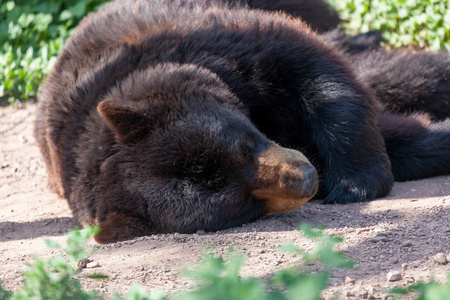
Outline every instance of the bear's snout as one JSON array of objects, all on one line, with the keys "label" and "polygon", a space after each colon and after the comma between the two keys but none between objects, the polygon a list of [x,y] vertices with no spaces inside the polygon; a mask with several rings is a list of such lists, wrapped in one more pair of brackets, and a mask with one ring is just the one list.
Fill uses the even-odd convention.
[{"label": "bear's snout", "polygon": [[266,202],[266,213],[273,213],[289,211],[301,206],[314,196],[318,188],[318,178],[316,170],[305,156],[298,151],[281,147],[272,142],[267,149],[263,151],[258,155],[257,162],[256,180],[251,194],[256,198]]}]

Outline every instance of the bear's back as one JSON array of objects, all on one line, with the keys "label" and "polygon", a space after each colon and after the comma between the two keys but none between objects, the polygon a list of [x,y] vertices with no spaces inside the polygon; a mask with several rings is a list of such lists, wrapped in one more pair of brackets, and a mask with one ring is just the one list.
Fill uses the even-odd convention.
[{"label": "bear's back", "polygon": [[[87,114],[99,103],[99,97],[112,86],[135,70],[162,63],[194,63],[212,69],[227,81],[227,75],[241,68],[248,72],[258,64],[274,55],[276,60],[290,52],[286,59],[294,55],[316,57],[329,56],[329,49],[324,50],[320,38],[313,34],[305,24],[286,15],[236,8],[231,9],[216,6],[204,7],[196,4],[196,0],[167,0],[163,1],[129,0],[107,3],[99,12],[91,14],[82,21],[76,31],[68,40],[53,70],[44,84],[40,100],[44,102],[49,101],[64,106],[64,110],[78,110],[77,115]],[[222,68],[216,60],[222,60]],[[75,101],[82,101],[79,106]]]},{"label": "bear's back", "polygon": [[[82,137],[86,130],[87,123],[96,123],[100,135],[108,131],[99,118],[96,108],[99,102],[133,72],[166,63],[191,64],[206,68],[217,74],[247,106],[258,106],[254,102],[275,101],[296,98],[295,93],[302,87],[293,86],[289,79],[293,72],[303,72],[306,84],[312,77],[319,76],[322,68],[334,68],[329,73],[339,81],[339,72],[349,72],[336,54],[325,47],[319,38],[302,22],[280,13],[270,13],[237,8],[231,9],[213,6],[207,8],[196,5],[194,0],[168,0],[164,1],[124,0],[106,4],[96,13],[92,13],[82,21],[76,31],[67,42],[55,66],[44,83],[39,99],[40,110],[37,117],[35,135],[47,161],[51,177],[63,177],[63,182],[54,185],[62,186],[66,197],[70,191],[70,186],[80,172],[77,168],[78,149],[82,140],[97,137]],[[287,105],[279,115],[293,112]],[[271,112],[257,112],[262,118]]]}]

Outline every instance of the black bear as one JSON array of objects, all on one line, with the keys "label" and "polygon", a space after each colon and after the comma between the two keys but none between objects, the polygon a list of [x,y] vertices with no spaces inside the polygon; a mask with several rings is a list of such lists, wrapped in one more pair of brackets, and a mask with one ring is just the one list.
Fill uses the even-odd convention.
[{"label": "black bear", "polygon": [[219,6],[230,9],[239,8],[259,9],[267,11],[282,12],[286,12],[308,24],[313,30],[319,33],[323,33],[335,29],[341,22],[339,15],[335,9],[330,4],[323,0],[186,0],[178,2],[180,7],[189,7],[196,6],[205,9],[214,6]]},{"label": "black bear", "polygon": [[385,50],[379,45],[383,39],[379,32],[370,32],[351,37],[347,36],[339,27],[322,35],[326,43],[336,48],[349,59],[359,78],[375,92],[377,98],[388,110],[409,115],[416,113],[427,113],[433,121],[440,121],[450,117],[450,55],[446,52],[434,53],[429,51]]},{"label": "black bear", "polygon": [[[448,150],[444,147],[435,147],[440,144],[447,145],[449,131],[450,105],[450,55],[446,52],[435,53],[427,51],[415,51],[401,50],[389,51],[382,48],[381,44],[384,40],[380,32],[372,31],[349,37],[339,25],[340,19],[333,23],[336,28],[328,27],[321,35],[325,43],[335,48],[349,59],[359,79],[373,90],[378,101],[382,104],[385,111],[378,116],[378,125],[384,137],[387,150],[393,164],[392,169],[396,181],[402,181],[430,176],[436,174],[434,170],[441,169],[441,173],[450,173],[450,168],[447,163],[440,165],[440,160],[435,160],[436,156],[444,157]],[[295,17],[299,17],[308,22],[321,22],[320,11],[325,20],[329,20],[334,10],[325,8],[322,2],[307,3],[308,9],[303,9],[305,2],[292,0],[288,6],[282,1],[271,1],[270,10],[282,10]],[[420,157],[419,163],[414,163],[414,157]],[[264,9],[264,3],[257,6]],[[434,155],[426,155],[435,151]],[[312,16],[307,15],[312,12]]]},{"label": "black bear", "polygon": [[419,112],[426,113],[431,116],[434,121],[444,120],[450,117],[450,55],[446,53],[395,51],[388,51],[380,50],[361,53],[351,57],[352,64],[361,80],[374,90],[377,98],[385,107],[391,111],[411,114]]},{"label": "black bear", "polygon": [[380,32],[372,31],[352,36],[347,36],[339,25],[341,21],[336,11],[326,2],[319,0],[315,1],[309,0],[185,0],[200,3],[205,7],[216,5],[232,8],[243,6],[270,11],[283,11],[306,22],[312,29],[322,34],[324,41],[349,58],[359,78],[375,92],[378,101],[382,103],[386,109],[398,113],[410,114],[419,113],[427,113],[433,121],[443,120],[450,117],[450,55],[446,53],[435,53],[423,51],[415,52],[402,50],[392,51],[384,50],[380,45],[384,41]]},{"label": "black bear", "polygon": [[358,34],[353,36],[348,35],[345,31],[341,26],[338,26],[332,30],[322,33],[321,35],[326,44],[327,44],[334,48],[338,49],[340,53],[347,57],[351,57],[365,52],[377,50],[383,50],[382,46],[382,42],[386,42],[381,33],[381,32],[376,30]]},{"label": "black bear", "polygon": [[[67,199],[77,221],[81,224],[99,224],[102,230],[96,237],[97,241],[105,243],[158,232],[194,232],[199,229],[214,231],[249,222],[265,214],[292,210],[313,197],[317,190],[326,203],[342,203],[368,200],[386,195],[392,186],[394,175],[418,177],[449,173],[450,145],[449,123],[439,137],[432,131],[422,132],[413,119],[406,128],[399,120],[405,119],[386,112],[379,114],[381,107],[369,89],[361,84],[345,59],[327,45],[302,22],[286,15],[242,8],[204,7],[181,0],[123,0],[110,3],[84,19],[67,43],[55,66],[42,87],[35,127],[35,136],[46,163],[52,189]],[[377,123],[386,125],[382,128],[386,142],[394,137],[400,142],[387,151]],[[423,143],[436,144],[433,149],[423,148]]]},{"label": "black bear", "polygon": [[[286,12],[295,17],[301,18],[301,20],[309,25],[315,32],[322,33],[335,29],[341,22],[339,15],[335,9],[328,3],[322,0],[245,0],[244,2],[251,8],[261,9],[268,11],[281,11]],[[225,2],[232,3],[239,2],[236,0],[225,0]]]}]

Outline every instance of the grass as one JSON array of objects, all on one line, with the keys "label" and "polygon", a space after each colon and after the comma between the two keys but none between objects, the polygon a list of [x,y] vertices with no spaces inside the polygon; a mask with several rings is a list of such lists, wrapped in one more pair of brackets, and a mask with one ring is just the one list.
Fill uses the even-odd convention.
[{"label": "grass", "polygon": [[0,97],[14,104],[21,100],[26,100],[36,98],[42,81],[52,68],[66,40],[74,30],[79,22],[86,14],[99,8],[106,0],[80,0],[76,1],[66,0],[11,0],[0,2]]},{"label": "grass", "polygon": [[352,34],[373,30],[377,30],[381,31],[388,44],[394,47],[412,46],[418,48],[428,48],[435,51],[442,50],[450,51],[450,2],[446,0],[335,0],[328,0],[338,11],[341,17],[345,22],[345,28]]},{"label": "grass", "polygon": [[[96,10],[108,0],[11,0],[0,2],[0,98],[14,104],[22,100],[36,99],[42,81],[51,69],[66,40],[75,29],[80,20],[89,12]],[[347,21],[345,27],[353,34],[370,30],[380,30],[390,45],[397,47],[412,45],[416,47],[427,47],[434,50],[450,50],[450,1],[444,0],[328,0],[339,12],[343,19]]]}]

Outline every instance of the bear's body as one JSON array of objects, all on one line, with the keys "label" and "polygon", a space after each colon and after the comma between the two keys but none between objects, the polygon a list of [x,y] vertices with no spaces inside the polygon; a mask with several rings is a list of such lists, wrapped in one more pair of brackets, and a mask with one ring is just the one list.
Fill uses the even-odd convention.
[{"label": "bear's body", "polygon": [[352,63],[360,79],[375,91],[377,99],[389,110],[395,112],[408,114],[419,113],[426,113],[430,115],[434,121],[440,121],[450,118],[450,55],[445,53],[394,51],[377,50],[379,51],[370,51],[351,56]]},{"label": "bear's body", "polygon": [[[317,175],[308,160],[299,151],[312,161],[321,177],[320,194],[328,204],[363,201],[386,195],[393,182],[391,167],[381,134],[376,124],[379,107],[370,91],[363,86],[337,52],[329,48],[301,22],[284,15],[244,9],[204,8],[174,0],[160,1],[126,0],[107,4],[100,11],[85,18],[67,43],[54,68],[44,83],[40,96],[35,135],[46,162],[52,188],[67,199],[77,221],[82,224],[100,224],[101,231],[96,240],[110,242],[156,232],[194,232],[199,229],[218,230],[251,221],[267,213],[291,210],[311,198],[317,190]],[[449,170],[450,139],[446,135],[440,154],[432,157],[441,167],[427,171],[426,175],[442,174]],[[411,164],[402,160],[399,170],[405,169],[404,162],[416,173],[418,161]],[[386,130],[393,136],[397,132]]]},{"label": "bear's body", "polygon": [[214,5],[227,5],[232,8],[242,6],[247,6],[254,9],[259,9],[267,11],[279,11],[286,12],[295,17],[299,18],[310,26],[312,30],[321,33],[332,30],[338,26],[341,22],[340,18],[337,12],[330,4],[323,0],[192,0],[196,2],[202,2],[209,6]]},{"label": "bear's body", "polygon": [[430,51],[386,50],[380,46],[382,38],[379,32],[370,32],[352,37],[346,36],[342,29],[338,28],[323,34],[324,41],[348,57],[360,80],[374,91],[378,101],[384,105],[386,109],[396,113],[412,114],[417,113],[426,113],[435,121],[441,121],[450,118],[450,55],[446,52],[435,53]]}]

